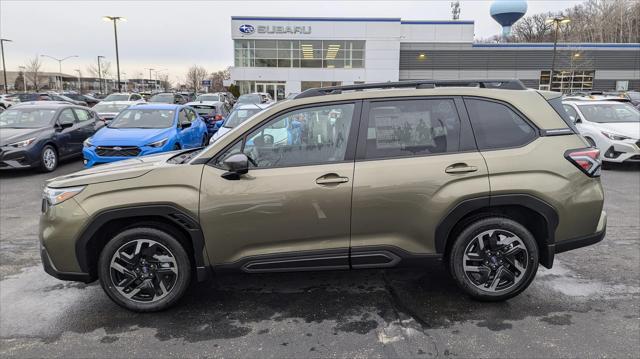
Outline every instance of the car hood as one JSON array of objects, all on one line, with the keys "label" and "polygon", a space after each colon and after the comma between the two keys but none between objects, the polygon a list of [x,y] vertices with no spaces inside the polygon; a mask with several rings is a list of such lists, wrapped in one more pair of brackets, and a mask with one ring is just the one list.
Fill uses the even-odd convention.
[{"label": "car hood", "polygon": [[213,141],[215,141],[217,140],[227,133],[233,129],[231,128],[226,127],[222,126],[224,127],[220,127],[217,132],[213,135]]},{"label": "car hood", "polygon": [[31,128],[2,128],[0,131],[0,146],[4,146],[13,143],[30,138],[34,137],[40,134],[46,128],[39,128],[35,129]]},{"label": "car hood", "polygon": [[605,131],[633,138],[634,140],[640,139],[640,123],[636,122],[626,122],[622,123],[602,123],[598,124],[601,129]]},{"label": "car hood", "polygon": [[172,128],[154,129],[144,129],[130,128],[122,129],[105,127],[101,129],[93,136],[91,141],[94,146],[143,146],[170,136],[173,130]]},{"label": "car hood", "polygon": [[158,167],[167,166],[167,160],[176,155],[180,151],[173,151],[160,154],[139,157],[132,159],[94,166],[94,167],[51,179],[46,181],[46,185],[53,188],[77,186],[135,178],[143,175]]}]

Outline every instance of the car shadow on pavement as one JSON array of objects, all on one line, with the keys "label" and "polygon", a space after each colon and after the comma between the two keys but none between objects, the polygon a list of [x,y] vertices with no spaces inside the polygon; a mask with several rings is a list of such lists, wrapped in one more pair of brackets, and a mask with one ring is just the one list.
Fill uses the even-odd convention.
[{"label": "car shadow on pavement", "polygon": [[[441,264],[434,263],[421,270],[410,269],[283,273],[267,274],[237,274],[221,276],[203,283],[195,283],[177,305],[167,311],[156,313],[132,313],[113,304],[102,293],[90,303],[79,302],[67,309],[64,325],[55,325],[64,331],[87,333],[101,328],[106,331],[106,341],[116,341],[118,334],[141,328],[152,328],[156,330],[155,336],[162,341],[179,338],[188,342],[196,342],[215,339],[239,338],[251,334],[266,334],[269,329],[255,332],[255,324],[263,321],[299,325],[329,322],[335,335],[346,332],[364,335],[394,323],[422,331],[435,328],[446,328],[461,322],[474,321],[476,325],[494,331],[510,329],[513,322],[531,316],[543,318],[551,313],[562,312],[586,312],[591,310],[588,304],[563,300],[531,288],[519,296],[507,302],[485,303],[472,300],[457,288]],[[570,316],[563,321],[557,325],[570,325]],[[62,332],[44,340],[56,341]]]}]

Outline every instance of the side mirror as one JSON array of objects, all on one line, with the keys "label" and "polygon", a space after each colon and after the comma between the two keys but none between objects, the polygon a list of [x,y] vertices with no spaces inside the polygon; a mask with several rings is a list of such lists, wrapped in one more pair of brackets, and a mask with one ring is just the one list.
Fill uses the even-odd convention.
[{"label": "side mirror", "polygon": [[239,180],[241,175],[248,173],[249,166],[249,162],[248,158],[245,154],[239,153],[230,156],[222,162],[228,168],[228,172],[226,172],[221,176],[228,180]]},{"label": "side mirror", "polygon": [[55,127],[56,127],[56,129],[60,130],[60,131],[73,126],[73,123],[57,123]]},{"label": "side mirror", "polygon": [[184,122],[180,123],[180,129],[185,129],[191,127],[192,123],[188,122]]}]

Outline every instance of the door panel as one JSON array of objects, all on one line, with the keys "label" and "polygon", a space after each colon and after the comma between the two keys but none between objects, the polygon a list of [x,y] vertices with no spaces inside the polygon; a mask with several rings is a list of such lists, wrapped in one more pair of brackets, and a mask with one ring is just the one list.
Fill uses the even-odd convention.
[{"label": "door panel", "polygon": [[483,158],[477,150],[467,115],[460,98],[434,97],[414,98],[387,100],[373,100],[365,104],[358,141],[357,158],[354,171],[354,182],[352,212],[352,252],[360,252],[368,246],[396,247],[413,254],[436,254],[435,239],[435,229],[453,207],[465,199],[490,195],[487,167]]},{"label": "door panel", "polygon": [[[341,264],[348,268],[349,226],[353,162],[312,166],[254,169],[237,181],[224,180],[221,176],[225,171],[211,166],[205,166],[201,185],[200,218],[207,244],[207,249],[212,263],[217,264],[234,262],[247,257],[258,255],[338,249]],[[329,184],[318,184],[315,180],[331,173],[347,178],[349,182]]]},{"label": "door panel", "polygon": [[61,145],[60,148],[60,157],[68,156],[74,153],[78,152],[78,148],[82,149],[82,142],[84,141],[83,132],[78,123],[76,116],[71,108],[66,108],[60,112],[57,122],[63,124],[71,123],[73,126],[65,128],[58,133],[58,140]]}]

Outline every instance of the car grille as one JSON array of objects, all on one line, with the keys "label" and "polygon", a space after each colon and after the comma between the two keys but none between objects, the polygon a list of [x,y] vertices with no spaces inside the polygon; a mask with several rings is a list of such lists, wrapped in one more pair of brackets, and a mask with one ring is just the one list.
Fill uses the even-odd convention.
[{"label": "car grille", "polygon": [[139,147],[131,146],[127,147],[119,146],[99,146],[95,149],[98,156],[107,157],[131,157],[138,156],[141,151]]}]

